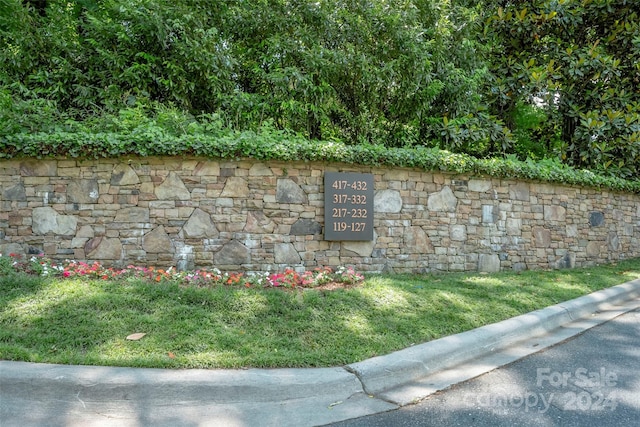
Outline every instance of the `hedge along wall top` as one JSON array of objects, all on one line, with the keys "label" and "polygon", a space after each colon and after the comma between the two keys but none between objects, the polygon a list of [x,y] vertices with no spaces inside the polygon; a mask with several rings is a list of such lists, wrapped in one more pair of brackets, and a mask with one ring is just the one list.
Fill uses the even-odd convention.
[{"label": "hedge along wall top", "polygon": [[[317,162],[264,162],[247,159],[230,161],[201,158],[152,157],[90,160],[31,160],[19,159],[0,161],[0,253],[42,253],[55,260],[73,259],[113,266],[133,264],[188,269],[216,267],[224,271],[277,271],[289,266],[301,270],[321,266],[353,265],[357,270],[374,272],[489,271],[582,266],[640,256],[640,195],[543,183],[458,175],[414,169],[365,166]],[[373,175],[373,238],[367,241],[325,240],[324,180],[325,172],[354,172]]]}]

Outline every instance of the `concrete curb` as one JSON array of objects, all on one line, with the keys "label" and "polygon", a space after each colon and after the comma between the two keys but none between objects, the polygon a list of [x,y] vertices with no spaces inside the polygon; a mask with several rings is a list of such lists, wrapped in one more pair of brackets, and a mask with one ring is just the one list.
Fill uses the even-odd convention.
[{"label": "concrete curb", "polygon": [[200,369],[174,370],[38,364],[23,362],[0,361],[0,417],[7,426],[55,425],[76,426],[103,425],[132,426],[214,425],[241,426],[255,425],[276,426],[316,426],[391,410],[423,398],[436,391],[489,371],[561,341],[640,306],[640,279],[490,325],[342,367],[305,369],[204,370]]},{"label": "concrete curb", "polygon": [[316,426],[396,409],[397,405],[378,399],[369,398],[363,391],[361,383],[355,376],[340,367],[311,369],[181,370],[56,365],[21,362],[0,361],[0,423],[3,427],[52,426],[111,426],[124,427],[189,425],[241,427],[252,426]]},{"label": "concrete curb", "polygon": [[[469,331],[435,340],[386,355],[348,365],[344,368],[357,375],[367,393],[378,396],[407,384],[416,383],[423,379],[443,371],[497,352],[523,340],[541,336],[570,323],[595,313],[604,306],[632,299],[640,295],[640,279],[623,284],[496,323],[488,325]],[[402,405],[408,402],[395,402]]]},{"label": "concrete curb", "polygon": [[2,383],[12,385],[27,397],[36,393],[43,398],[54,398],[66,394],[80,394],[83,400],[90,401],[150,399],[149,390],[153,390],[153,399],[156,404],[175,403],[177,395],[182,402],[212,400],[219,404],[225,404],[243,401],[260,402],[279,402],[307,397],[314,397],[331,394],[339,396],[348,396],[362,391],[360,381],[342,368],[288,369],[209,370],[202,369],[170,370],[143,368],[132,368],[38,364],[23,362],[1,362],[0,367]]}]

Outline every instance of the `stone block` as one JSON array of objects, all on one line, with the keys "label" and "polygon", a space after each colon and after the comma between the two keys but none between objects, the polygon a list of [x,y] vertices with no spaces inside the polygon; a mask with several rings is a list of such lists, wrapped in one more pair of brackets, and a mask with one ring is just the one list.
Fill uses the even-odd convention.
[{"label": "stone block", "polygon": [[614,231],[612,231],[608,233],[607,238],[607,244],[609,251],[613,252],[617,252],[621,250],[621,243],[617,233]]},{"label": "stone block", "polygon": [[215,200],[215,205],[221,207],[233,207],[234,205],[234,199],[229,197],[225,198],[226,197],[220,197]]},{"label": "stone block", "polygon": [[430,211],[441,212],[455,212],[457,205],[458,200],[449,187],[445,186],[441,191],[430,195],[428,199],[427,206]]},{"label": "stone block", "polygon": [[403,201],[400,195],[400,191],[388,189],[387,190],[376,191],[374,198],[374,212],[383,213],[398,213],[402,211]]},{"label": "stone block", "polygon": [[97,202],[100,195],[98,183],[96,179],[82,179],[80,180],[74,180],[67,185],[67,200],[72,203],[87,204],[92,204]]},{"label": "stone block", "polygon": [[136,207],[131,207],[118,210],[115,217],[114,222],[132,223],[143,224],[149,223],[150,213],[148,208]]},{"label": "stone block", "polygon": [[551,244],[551,232],[543,227],[533,227],[532,231],[534,238],[534,245],[539,248],[548,248]]},{"label": "stone block", "polygon": [[221,194],[221,197],[246,198],[249,194],[249,188],[246,179],[239,177],[232,176],[227,178],[226,182]]},{"label": "stone block", "polygon": [[23,180],[25,186],[33,187],[35,186],[44,185],[48,185],[50,181],[50,178],[46,177],[24,177]]},{"label": "stone block", "polygon": [[242,265],[251,262],[251,255],[249,249],[241,243],[235,240],[234,240],[224,245],[213,257],[213,260],[216,265]]},{"label": "stone block", "polygon": [[[275,201],[279,203],[307,204],[307,196],[303,189],[295,182],[290,179],[287,178],[283,179],[278,179],[277,182]],[[265,197],[265,203],[266,201],[266,196]]]},{"label": "stone block", "polygon": [[566,220],[566,210],[563,206],[557,205],[544,205],[544,217],[545,221],[561,222]]},{"label": "stone block", "polygon": [[274,246],[274,259],[277,264],[283,264],[291,266],[301,263],[301,258],[298,252],[292,243],[276,243]]},{"label": "stone block", "polygon": [[33,209],[32,218],[32,227],[33,233],[43,235],[51,232],[57,235],[74,235],[76,231],[78,220],[75,216],[69,215],[61,215],[57,213],[57,211],[50,207],[42,207]]},{"label": "stone block", "polygon": [[316,221],[309,219],[299,219],[291,226],[290,233],[292,235],[317,235],[322,233],[322,225]]},{"label": "stone block", "polygon": [[497,206],[491,205],[482,205],[482,223],[489,224],[493,224],[497,222],[499,218],[499,210]]},{"label": "stone block", "polygon": [[468,181],[468,187],[469,191],[478,192],[483,193],[489,191],[492,187],[492,183],[490,180],[472,179]]},{"label": "stone block", "polygon": [[86,259],[99,260],[120,260],[122,256],[122,245],[119,239],[115,238],[99,237],[91,239],[86,243],[84,248]]},{"label": "stone block", "polygon": [[2,195],[4,200],[15,201],[26,201],[27,199],[26,191],[23,183],[19,183],[3,190]]},{"label": "stone block", "polygon": [[220,167],[219,162],[215,161],[208,160],[199,162],[194,169],[193,174],[199,176],[212,176],[216,177],[220,176]]},{"label": "stone block", "polygon": [[182,230],[186,238],[207,238],[218,237],[219,232],[211,217],[211,215],[199,208],[196,208],[184,225]]},{"label": "stone block", "polygon": [[140,184],[140,180],[137,174],[131,166],[122,163],[115,166],[112,173],[110,181],[110,185],[119,185],[123,186]]},{"label": "stone block", "polygon": [[71,243],[71,247],[74,248],[83,248],[89,239],[90,238],[80,238],[76,237],[72,239]]},{"label": "stone block", "polygon": [[491,273],[500,271],[501,265],[499,255],[495,254],[480,254],[478,258],[478,271],[483,272]]},{"label": "stone block", "polygon": [[575,254],[569,253],[565,253],[561,258],[557,259],[554,263],[554,268],[559,269],[570,268],[574,268],[575,266],[576,258]]},{"label": "stone block", "polygon": [[598,227],[604,225],[605,220],[604,213],[602,212],[591,212],[589,215],[589,225],[592,227]]},{"label": "stone block", "polygon": [[191,194],[178,174],[174,172],[170,172],[169,174],[160,185],[156,186],[154,192],[155,196],[160,200],[188,200],[191,198]]},{"label": "stone block", "polygon": [[342,242],[342,249],[346,251],[353,252],[361,256],[366,257],[370,257],[373,252],[375,246],[376,236],[374,232],[374,239],[371,241],[346,241]]},{"label": "stone block", "polygon": [[466,226],[464,225],[452,225],[450,228],[450,237],[452,241],[466,241],[467,239],[467,233]]},{"label": "stone block", "polygon": [[28,160],[20,163],[20,175],[27,177],[55,177],[57,174],[57,161],[53,160]]},{"label": "stone block", "polygon": [[509,196],[511,200],[523,201],[528,202],[530,198],[530,185],[527,183],[520,183],[516,184],[509,185]]},{"label": "stone block", "polygon": [[149,253],[175,253],[175,248],[171,239],[162,225],[151,231],[144,236],[142,246],[145,251]]},{"label": "stone block", "polygon": [[27,253],[23,245],[16,243],[0,243],[0,254],[4,256],[9,256],[10,254],[23,255]]},{"label": "stone block", "polygon": [[507,218],[506,223],[506,229],[507,235],[513,236],[517,236],[522,234],[522,220],[519,218]]},{"label": "stone block", "polygon": [[273,175],[273,173],[270,167],[269,167],[263,163],[254,163],[250,168],[248,174],[250,176],[269,176]]},{"label": "stone block", "polygon": [[422,227],[414,226],[406,228],[403,234],[404,240],[404,247],[411,253],[427,254],[434,252],[434,247],[426,231]]}]

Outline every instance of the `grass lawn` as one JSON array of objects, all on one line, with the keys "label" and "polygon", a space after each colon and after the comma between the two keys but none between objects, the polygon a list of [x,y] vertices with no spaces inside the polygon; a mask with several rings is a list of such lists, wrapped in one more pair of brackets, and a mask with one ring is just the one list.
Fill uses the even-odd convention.
[{"label": "grass lawn", "polygon": [[[369,277],[357,287],[333,290],[306,289],[286,290],[218,286],[211,288],[187,287],[169,283],[152,284],[139,279],[117,280],[93,280],[46,278],[16,274],[0,276],[0,359],[51,363],[174,368],[311,367],[344,365],[498,321],[632,280],[640,277],[640,258],[594,268],[514,273],[483,274],[455,273],[417,276],[401,275]],[[133,333],[146,333],[140,340],[127,340]]]}]

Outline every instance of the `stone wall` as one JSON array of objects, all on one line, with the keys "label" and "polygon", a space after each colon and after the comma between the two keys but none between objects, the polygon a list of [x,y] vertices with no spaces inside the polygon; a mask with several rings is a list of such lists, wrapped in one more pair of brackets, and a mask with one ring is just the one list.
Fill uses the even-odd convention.
[{"label": "stone wall", "polygon": [[[20,160],[0,161],[0,252],[42,253],[55,260],[74,259],[113,265],[139,264],[187,269],[216,267],[229,271],[277,271],[289,266],[299,270],[322,266],[353,265],[360,271],[428,272],[433,271],[490,271],[583,266],[640,256],[640,196],[584,188],[486,178],[476,178],[417,170],[363,167],[341,164],[260,162],[250,160],[222,161],[194,158],[129,158],[88,161],[70,160]],[[363,242],[324,241],[324,212],[323,176],[326,171],[351,171],[375,174],[374,240]]]}]

